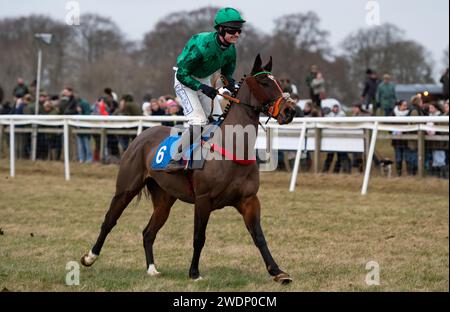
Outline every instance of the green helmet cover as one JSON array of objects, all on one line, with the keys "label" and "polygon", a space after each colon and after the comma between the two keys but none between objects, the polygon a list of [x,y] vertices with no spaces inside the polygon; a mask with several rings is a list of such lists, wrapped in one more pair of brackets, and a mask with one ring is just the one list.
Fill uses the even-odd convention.
[{"label": "green helmet cover", "polygon": [[214,22],[214,27],[216,28],[220,25],[221,25],[232,22],[245,23],[245,21],[237,10],[232,8],[224,8],[219,10],[216,14]]}]

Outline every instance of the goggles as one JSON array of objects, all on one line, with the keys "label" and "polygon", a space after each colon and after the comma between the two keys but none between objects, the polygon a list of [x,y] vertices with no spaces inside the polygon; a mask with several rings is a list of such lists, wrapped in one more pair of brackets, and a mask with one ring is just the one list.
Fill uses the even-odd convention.
[{"label": "goggles", "polygon": [[227,33],[231,35],[235,35],[236,33],[241,34],[242,30],[241,28],[231,27],[223,27],[223,30]]}]

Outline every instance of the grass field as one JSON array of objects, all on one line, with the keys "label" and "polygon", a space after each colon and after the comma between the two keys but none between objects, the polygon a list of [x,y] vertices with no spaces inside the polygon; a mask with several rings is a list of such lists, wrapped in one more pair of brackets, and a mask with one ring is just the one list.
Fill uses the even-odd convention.
[{"label": "grass field", "polygon": [[[372,177],[369,186],[369,196],[359,196],[362,179],[362,175],[299,175],[299,187],[295,193],[288,193],[289,174],[281,172],[262,174],[259,194],[262,204],[262,225],[272,253],[280,266],[292,275],[294,282],[287,286],[278,285],[271,280],[239,214],[231,207],[213,213],[207,231],[207,238],[200,264],[203,281],[193,282],[188,279],[188,270],[192,253],[193,206],[177,202],[165,227],[160,231],[155,243],[156,265],[163,275],[154,279],[146,275],[141,233],[152,212],[152,203],[144,198],[139,204],[134,203],[126,210],[109,237],[97,262],[90,268],[80,267],[80,286],[66,286],[65,281],[67,261],[77,261],[91,247],[97,237],[99,228],[114,191],[117,166],[87,165],[72,164],[72,180],[65,183],[62,163],[17,162],[17,178],[9,178],[8,162],[1,159],[0,164],[0,257],[0,290],[5,288],[12,291],[449,291],[449,224],[448,181],[430,178],[424,179]],[[365,282],[368,261],[377,261],[380,267],[380,286],[368,286]]]}]

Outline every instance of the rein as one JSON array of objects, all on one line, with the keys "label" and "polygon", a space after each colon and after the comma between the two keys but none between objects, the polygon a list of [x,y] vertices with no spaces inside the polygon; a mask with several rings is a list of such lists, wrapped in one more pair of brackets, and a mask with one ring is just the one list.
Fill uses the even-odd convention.
[{"label": "rein", "polygon": [[[280,112],[280,105],[286,97],[282,90],[282,89],[270,71],[261,71],[249,77],[243,77],[239,83],[239,89],[231,96],[227,94],[220,93],[218,94],[230,102],[226,107],[223,114],[219,118],[217,125],[220,125],[225,119],[231,106],[231,103],[242,104],[250,107],[256,110],[258,109],[249,104],[242,102],[240,99],[236,98],[238,91],[244,80],[248,85],[251,93],[262,106],[262,111],[267,114],[269,118],[266,123],[272,118],[277,118]],[[243,160],[239,159],[233,154],[222,147],[202,140],[201,145],[204,146],[209,146],[210,152],[217,152],[226,158],[244,166],[256,163],[256,159]],[[256,76],[266,74],[268,78],[272,80],[278,88],[280,95],[274,99],[272,99],[256,80]],[[266,131],[265,127],[259,122],[265,132]],[[225,84],[229,82],[222,78]],[[272,106],[271,103],[275,103]]]}]

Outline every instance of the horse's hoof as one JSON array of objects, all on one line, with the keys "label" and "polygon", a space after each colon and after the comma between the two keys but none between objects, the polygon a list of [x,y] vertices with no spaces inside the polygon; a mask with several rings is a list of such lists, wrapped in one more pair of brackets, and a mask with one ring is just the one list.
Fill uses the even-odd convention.
[{"label": "horse's hoof", "polygon": [[160,272],[156,272],[152,273],[147,272],[148,275],[152,277],[156,277],[161,276],[161,273]]},{"label": "horse's hoof", "polygon": [[274,281],[283,284],[281,285],[286,285],[292,282],[292,278],[289,275],[289,274],[283,272],[274,277]]},{"label": "horse's hoof", "polygon": [[154,264],[150,264],[148,270],[147,269],[147,274],[153,277],[160,276],[161,274],[160,272],[156,270],[156,268]]},{"label": "horse's hoof", "polygon": [[197,282],[198,282],[204,279],[200,276],[192,281]]},{"label": "horse's hoof", "polygon": [[93,265],[93,264],[96,260],[98,256],[92,253],[92,251],[88,251],[90,252],[82,256],[80,260],[81,264],[87,267],[89,267]]},{"label": "horse's hoof", "polygon": [[88,254],[86,254],[82,256],[80,260],[80,263],[84,266],[89,267],[94,263],[90,263],[90,264],[86,262],[85,258],[87,258]]}]

